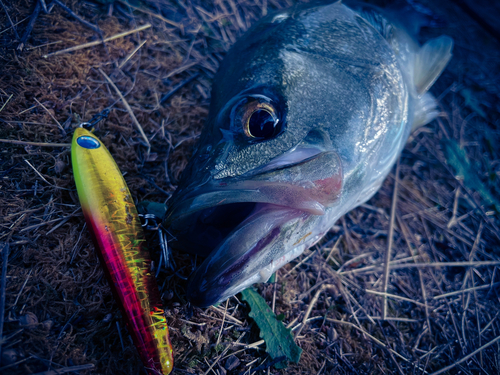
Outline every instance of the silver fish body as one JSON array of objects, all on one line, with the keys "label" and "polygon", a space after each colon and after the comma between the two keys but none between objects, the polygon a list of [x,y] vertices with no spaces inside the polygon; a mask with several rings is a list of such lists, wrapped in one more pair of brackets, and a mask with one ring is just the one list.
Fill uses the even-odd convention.
[{"label": "silver fish body", "polygon": [[452,39],[445,37],[437,38],[420,47],[392,17],[374,7],[356,4],[349,7],[340,2],[331,4],[298,6],[264,18],[253,27],[232,47],[219,69],[214,82],[209,116],[196,150],[169,205],[165,222],[173,236],[171,246],[207,257],[190,277],[187,294],[195,305],[206,306],[222,301],[256,282],[266,281],[272,273],[318,241],[343,214],[368,200],[379,188],[401,152],[413,127],[425,124],[437,115],[434,99],[427,91],[451,58]]}]

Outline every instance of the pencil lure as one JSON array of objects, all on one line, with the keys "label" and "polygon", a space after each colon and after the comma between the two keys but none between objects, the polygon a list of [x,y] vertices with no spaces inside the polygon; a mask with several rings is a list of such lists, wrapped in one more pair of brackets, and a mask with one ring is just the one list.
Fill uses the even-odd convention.
[{"label": "pencil lure", "polygon": [[73,136],[71,152],[73,171],[79,198],[86,222],[96,247],[100,250],[99,255],[114,293],[119,302],[135,345],[146,368],[150,374],[167,374],[171,372],[173,364],[172,348],[156,281],[150,269],[151,259],[144,245],[145,238],[135,205],[125,181],[111,154],[95,135],[83,128],[77,128]]}]

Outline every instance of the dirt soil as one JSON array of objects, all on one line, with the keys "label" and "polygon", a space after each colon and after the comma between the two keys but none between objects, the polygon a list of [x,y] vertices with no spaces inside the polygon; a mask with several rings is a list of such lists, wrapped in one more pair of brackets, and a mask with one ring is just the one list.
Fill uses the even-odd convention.
[{"label": "dirt soil", "polygon": [[[84,222],[72,174],[69,145],[74,128],[83,122],[95,123],[96,135],[106,144],[124,175],[135,201],[166,202],[175,188],[207,116],[212,79],[226,51],[247,28],[268,12],[292,4],[284,0],[192,0],[94,1],[2,0],[0,17],[0,256],[3,268],[0,289],[0,374],[145,374],[105,278]],[[398,165],[372,200],[344,216],[320,242],[277,273],[275,283],[257,285],[258,291],[292,331],[303,352],[300,362],[280,371],[274,367],[246,306],[237,296],[216,307],[204,309],[188,307],[184,290],[195,259],[184,253],[174,253],[175,271],[163,268],[158,277],[175,355],[175,374],[480,374],[500,374],[500,222],[499,218],[500,138],[500,44],[495,30],[476,12],[472,1],[407,1],[432,20],[421,31],[421,42],[445,33],[455,39],[454,55],[448,68],[431,90],[440,101],[441,117],[412,134]],[[159,255],[157,233],[147,233],[156,263]],[[384,267],[387,249],[391,249],[387,280]],[[151,147],[149,151],[138,127],[142,128]],[[373,1],[384,6],[389,1]]]}]

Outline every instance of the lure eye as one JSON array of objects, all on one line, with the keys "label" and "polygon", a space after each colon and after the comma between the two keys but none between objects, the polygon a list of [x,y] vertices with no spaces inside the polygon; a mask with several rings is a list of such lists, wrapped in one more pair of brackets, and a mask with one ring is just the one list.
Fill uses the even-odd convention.
[{"label": "lure eye", "polygon": [[89,149],[96,149],[100,147],[100,142],[96,139],[92,137],[88,136],[81,136],[76,140],[78,145],[84,148]]},{"label": "lure eye", "polygon": [[247,98],[236,107],[233,119],[233,125],[235,128],[242,127],[245,135],[249,138],[257,141],[268,140],[278,136],[284,129],[284,124],[270,100],[265,100],[260,97],[255,98]]}]

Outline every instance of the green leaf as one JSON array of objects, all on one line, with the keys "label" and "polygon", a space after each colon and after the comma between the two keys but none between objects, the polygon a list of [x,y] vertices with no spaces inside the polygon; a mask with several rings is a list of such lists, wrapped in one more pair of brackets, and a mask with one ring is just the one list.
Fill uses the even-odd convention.
[{"label": "green leaf", "polygon": [[444,141],[445,149],[445,155],[447,163],[455,170],[456,177],[463,180],[464,185],[472,191],[476,191],[480,193],[481,197],[485,200],[487,204],[494,206],[497,212],[500,212],[500,203],[490,192],[480,179],[476,172],[476,170],[471,164],[464,149],[459,146],[456,141],[450,139]]},{"label": "green leaf", "polygon": [[[284,356],[289,360],[298,364],[301,355],[302,349],[295,344],[293,337],[291,333],[291,329],[287,329],[277,318],[265,301],[255,290],[249,288],[241,292],[242,298],[249,304],[251,311],[249,315],[256,323],[260,329],[260,337],[266,342],[266,350],[273,359]],[[280,362],[274,366],[279,369],[286,367],[285,362]]]}]

